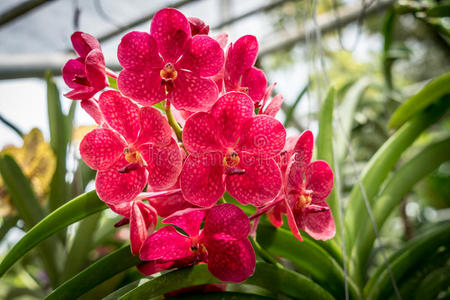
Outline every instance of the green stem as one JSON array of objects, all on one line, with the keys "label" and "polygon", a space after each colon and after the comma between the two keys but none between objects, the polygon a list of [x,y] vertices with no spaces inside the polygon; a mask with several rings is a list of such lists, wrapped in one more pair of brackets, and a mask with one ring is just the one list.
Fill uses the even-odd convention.
[{"label": "green stem", "polygon": [[249,236],[250,242],[251,242],[256,254],[258,254],[263,260],[280,268],[284,268],[271,254],[261,247],[261,246],[253,237]]},{"label": "green stem", "polygon": [[22,131],[15,125],[8,120],[6,119],[1,115],[0,116],[0,121],[5,124],[5,125],[11,129],[16,133],[17,133],[22,139],[24,135]]},{"label": "green stem", "polygon": [[181,128],[175,119],[171,111],[170,104],[170,102],[166,101],[165,107],[165,111],[168,121],[169,124],[173,129],[177,137],[179,142],[182,142],[182,130]]}]

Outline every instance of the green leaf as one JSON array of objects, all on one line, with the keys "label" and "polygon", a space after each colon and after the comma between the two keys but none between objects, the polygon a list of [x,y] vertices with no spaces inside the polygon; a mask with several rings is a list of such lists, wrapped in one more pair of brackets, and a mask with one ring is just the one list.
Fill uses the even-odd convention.
[{"label": "green leaf", "polygon": [[445,17],[449,17],[450,15],[450,4],[446,3],[442,4],[439,4],[434,6],[427,10],[426,9],[426,13],[427,17],[436,17],[440,18]]},{"label": "green leaf", "polygon": [[[0,156],[0,172],[10,195],[13,203],[18,212],[19,216],[23,219],[27,228],[31,228],[45,217],[45,212],[41,206],[31,186],[30,182],[12,157],[8,155]],[[56,240],[51,241],[48,241],[39,247],[39,254],[43,262],[45,268],[54,286],[58,280],[58,270],[55,255]],[[3,260],[6,261],[7,257]]]},{"label": "green leaf", "polygon": [[24,134],[21,129],[10,121],[5,118],[1,115],[0,116],[0,122],[1,122],[12,130],[18,135],[22,138],[23,138]]},{"label": "green leaf", "polygon": [[78,102],[73,100],[70,106],[69,111],[66,117],[66,131],[67,129],[66,136],[66,141],[68,145],[70,143],[72,139],[72,135],[74,120],[76,112],[76,110]]},{"label": "green leaf", "polygon": [[[334,135],[333,124],[334,97],[335,93],[334,87],[330,87],[321,108],[319,115],[319,130],[316,141],[317,159],[328,162],[334,174],[336,174],[333,150],[333,139]],[[340,241],[340,219],[339,206],[336,188],[336,182],[334,182],[334,186],[332,191],[326,200],[330,207],[335,222],[336,230],[336,239]]]},{"label": "green leaf", "polygon": [[383,64],[383,72],[387,87],[391,90],[393,88],[392,73],[392,65],[394,60],[389,53],[392,45],[393,39],[394,27],[396,15],[396,10],[393,8],[387,12],[385,18],[383,26],[384,45],[383,52],[383,58],[382,56]]},{"label": "green leaf", "polygon": [[80,271],[87,265],[88,261],[88,252],[92,249],[93,243],[93,238],[97,228],[99,220],[101,216],[101,212],[99,212],[84,218],[86,219],[81,220],[76,230],[76,233],[71,246],[70,250],[67,255],[66,263],[63,271],[62,278],[63,280],[67,280]]},{"label": "green leaf", "polygon": [[[448,109],[450,105],[450,101],[447,97],[443,97],[439,102],[424,111],[405,124],[387,140],[371,159],[364,169],[360,178],[361,182],[364,187],[369,202],[372,203],[382,184],[391,170],[396,164],[402,154],[415,140],[422,132],[432,124],[440,119]],[[368,218],[368,216],[359,184],[356,184],[353,188],[349,198],[345,218],[347,231],[346,232],[347,245],[351,246],[355,237],[360,224],[360,220]]]},{"label": "green leaf", "polygon": [[[424,178],[443,163],[450,160],[450,138],[445,139],[428,146],[411,159],[395,172],[389,180],[375,202],[373,213],[378,228],[382,227],[389,216],[401,202],[406,195],[410,192],[414,185]],[[359,235],[356,244],[355,262],[360,265],[356,267],[361,273],[365,272],[367,261],[371,251],[372,246],[376,238],[370,222],[366,219],[361,219],[359,225]]]},{"label": "green leaf", "polygon": [[117,79],[112,77],[108,76],[108,80],[109,86],[113,89],[118,90],[117,83]]},{"label": "green leaf", "polygon": [[389,122],[389,127],[396,128],[403,124],[415,114],[419,112],[431,104],[437,101],[445,95],[450,93],[450,72],[444,75],[435,79],[430,82],[416,94],[404,102],[394,113],[391,118]]},{"label": "green leaf", "polygon": [[415,291],[415,299],[438,299],[439,293],[443,291],[447,291],[450,284],[450,276],[447,275],[450,274],[450,266],[445,266],[434,271],[425,278],[417,288]]},{"label": "green leaf", "polygon": [[179,299],[190,300],[188,299],[194,300],[198,299],[217,300],[234,300],[238,299],[251,300],[266,300],[273,299],[275,298],[258,295],[233,292],[216,292],[218,293],[213,293],[190,295],[186,295],[167,298],[168,299],[172,299],[174,300]]},{"label": "green leaf", "polygon": [[0,265],[0,277],[16,262],[35,246],[53,234],[66,227],[94,213],[107,208],[106,204],[98,199],[97,192],[93,191],[82,195],[68,202],[43,219],[26,233],[19,242],[16,243],[3,260]]},{"label": "green leaf", "polygon": [[[393,254],[390,260],[391,269],[395,279],[398,282],[412,270],[413,270],[422,262],[424,257],[429,257],[441,246],[448,246],[450,242],[450,223],[444,224],[436,224],[435,228],[419,236],[407,243],[404,247]],[[384,264],[383,263],[371,278],[364,289],[367,300],[376,299],[385,299],[392,291],[392,284],[390,278],[389,273]]]},{"label": "green leaf", "polygon": [[126,246],[115,251],[100,259],[79,273],[69,280],[65,282],[51,293],[45,299],[49,300],[53,299],[57,300],[62,299],[68,300],[69,299],[75,299],[89,291],[101,283],[117,274],[122,272],[138,264],[140,261],[138,257],[131,254],[130,246]]},{"label": "green leaf", "polygon": [[[257,262],[254,275],[242,283],[259,286],[271,291],[275,294],[283,294],[298,299],[335,299],[320,286],[304,276],[295,272],[282,268],[277,267],[263,262]],[[140,280],[139,286],[127,293],[118,299],[124,300],[141,299],[147,299],[164,294],[171,291],[186,287],[212,283],[217,283],[221,282],[210,274],[206,264],[202,264],[167,273],[161,276]]]},{"label": "green leaf", "polygon": [[19,219],[19,217],[15,216],[6,216],[2,218],[2,221],[0,229],[0,243],[9,231],[10,229],[14,227]]},{"label": "green leaf", "polygon": [[[261,223],[258,227],[257,237],[258,241],[264,249],[278,256],[284,257],[292,261],[301,271],[311,275],[312,279],[327,289],[329,292],[339,299],[345,293],[344,288],[344,279],[345,275],[343,270],[339,264],[323,249],[315,243],[305,238],[303,242],[300,242],[288,231],[282,228],[277,229],[270,225]],[[359,299],[358,290],[349,277],[349,290],[351,299]]]},{"label": "green leaf", "polygon": [[286,113],[286,117],[284,123],[284,127],[288,127],[290,122],[291,121],[294,114],[296,108],[300,102],[300,101],[306,93],[308,89],[309,85],[309,83],[307,83],[303,89],[302,89],[292,105],[289,108]]},{"label": "green leaf", "polygon": [[67,134],[67,120],[62,111],[58,88],[52,78],[50,73],[46,73],[47,89],[47,98],[48,114],[50,134],[50,143],[57,159],[56,169],[50,185],[49,206],[50,211],[54,210],[66,201],[68,196],[68,186],[65,180],[66,174],[66,161],[68,137]]}]

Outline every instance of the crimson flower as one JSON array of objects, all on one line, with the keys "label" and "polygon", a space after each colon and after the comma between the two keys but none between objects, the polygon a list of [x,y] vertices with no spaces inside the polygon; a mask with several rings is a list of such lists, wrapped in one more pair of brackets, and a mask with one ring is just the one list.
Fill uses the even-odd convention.
[{"label": "crimson flower", "polygon": [[65,82],[72,90],[64,95],[67,97],[74,100],[80,100],[89,99],[98,92],[104,89],[108,84],[106,73],[104,57],[99,43],[94,37],[86,33],[78,31],[72,34],[71,39],[73,46],[79,57],[76,59],[70,59],[64,66],[62,70],[62,75]]},{"label": "crimson flower", "polygon": [[[266,213],[274,226],[278,227],[282,225],[282,213],[286,213],[289,226],[294,235],[301,241],[303,241],[298,229],[305,231],[313,238],[317,240],[328,240],[335,236],[335,223],[328,205],[325,200],[329,195],[333,187],[333,173],[327,162],[319,160],[311,163],[314,139],[311,131],[307,130],[301,136],[287,141],[289,146],[283,154],[285,155],[280,161],[281,168],[285,170],[286,174],[284,184],[284,192],[276,202],[277,204]],[[287,167],[285,161],[290,157]]]},{"label": "crimson flower", "polygon": [[276,197],[281,187],[281,176],[279,168],[273,158],[280,153],[284,145],[286,133],[282,124],[272,117],[265,115],[255,116],[253,110],[253,101],[246,94],[238,92],[230,92],[219,98],[210,113],[198,112],[187,119],[183,132],[183,140],[185,148],[190,154],[185,161],[180,177],[180,186],[185,199],[195,205],[206,207],[213,205],[223,194],[226,189],[237,200],[243,204],[251,204],[260,207]]},{"label": "crimson flower", "polygon": [[[188,209],[175,213],[162,221],[166,224],[173,224],[162,228],[150,235],[144,243],[139,256],[143,260],[153,261],[151,265],[146,268],[146,275],[150,271],[193,265],[201,262],[208,263],[208,269],[214,276],[223,281],[241,282],[253,274],[255,266],[255,254],[248,237],[250,230],[250,223],[248,218],[242,210],[235,205],[227,203],[215,206],[208,210],[202,209]],[[187,235],[180,233],[174,226],[181,228]],[[200,228],[204,219],[204,228]]]},{"label": "crimson flower", "polygon": [[143,189],[147,183],[152,187],[160,189],[170,187],[175,184],[181,168],[182,160],[178,145],[172,137],[172,131],[166,120],[157,109],[150,107],[139,107],[116,91],[106,91],[101,94],[98,104],[108,127],[94,129],[85,136],[80,145],[80,151],[82,158],[89,167],[98,171],[96,178],[96,187],[98,196],[108,204],[114,205],[133,200]]},{"label": "crimson flower", "polygon": [[230,44],[227,54],[225,64],[224,75],[225,91],[238,91],[246,93],[252,98],[255,103],[259,103],[264,96],[267,84],[267,80],[263,71],[253,66],[256,60],[258,49],[258,43],[256,37],[251,35],[245,35],[237,40],[234,44]]},{"label": "crimson flower", "polygon": [[214,81],[207,77],[213,76],[222,68],[224,61],[224,54],[218,42],[208,36],[202,34],[191,37],[191,30],[188,19],[178,10],[169,8],[161,10],[155,14],[151,24],[150,33],[133,31],[123,37],[118,48],[118,59],[124,69],[118,76],[118,88],[126,96],[136,101],[140,104],[149,106],[166,99],[176,108],[191,111],[207,111],[217,99],[218,91]]}]

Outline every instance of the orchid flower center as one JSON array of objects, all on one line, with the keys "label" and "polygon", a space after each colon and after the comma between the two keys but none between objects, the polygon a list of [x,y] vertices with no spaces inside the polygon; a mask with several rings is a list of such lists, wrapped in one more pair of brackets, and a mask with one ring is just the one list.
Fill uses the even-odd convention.
[{"label": "orchid flower center", "polygon": [[229,150],[223,159],[223,165],[228,168],[232,168],[237,166],[239,164],[240,160],[238,153],[233,150]]},{"label": "orchid flower center", "polygon": [[203,244],[199,242],[199,237],[197,236],[192,238],[191,239],[191,244],[190,251],[197,256],[201,256],[205,254],[206,254],[206,248]]},{"label": "orchid flower center", "polygon": [[175,66],[171,63],[166,63],[164,67],[162,68],[160,72],[160,76],[162,79],[167,81],[174,80],[176,79],[178,74],[176,70],[175,71]]},{"label": "orchid flower center", "polygon": [[74,79],[72,81],[78,84],[82,85],[89,86],[89,81],[87,77],[85,76],[75,75]]},{"label": "orchid flower center", "polygon": [[297,210],[303,210],[310,205],[312,200],[311,193],[307,192],[303,192],[305,193],[301,193],[297,198],[297,201],[295,205]]},{"label": "orchid flower center", "polygon": [[144,164],[144,161],[142,157],[138,151],[131,146],[124,149],[125,159],[130,163],[135,163]]},{"label": "orchid flower center", "polygon": [[249,88],[247,87],[239,87],[238,91],[241,92],[245,93],[246,94],[250,93],[249,92]]}]

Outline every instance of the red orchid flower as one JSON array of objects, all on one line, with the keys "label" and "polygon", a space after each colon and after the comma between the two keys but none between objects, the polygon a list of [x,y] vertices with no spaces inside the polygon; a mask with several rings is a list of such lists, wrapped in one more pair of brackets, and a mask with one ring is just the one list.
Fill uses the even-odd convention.
[{"label": "red orchid flower", "polygon": [[[149,198],[149,202],[156,210],[158,215],[162,217],[167,217],[178,211],[180,211],[189,208],[198,208],[198,207],[185,200],[185,199],[179,187],[179,181],[174,186],[163,190],[167,193],[156,196]],[[153,192],[158,192],[158,189],[152,189]]]},{"label": "red orchid flower", "polygon": [[258,114],[264,114],[269,115],[273,117],[275,117],[278,112],[280,109],[283,103],[283,96],[280,94],[275,95],[269,102],[269,99],[276,84],[277,83],[273,83],[269,86],[268,86],[265,92]]},{"label": "red orchid flower", "polygon": [[[147,266],[146,274],[152,270],[160,270],[164,268],[169,268],[193,265],[201,262],[208,263],[208,268],[212,275],[223,281],[241,282],[253,274],[255,266],[255,254],[248,237],[250,229],[249,219],[241,209],[234,205],[228,203],[215,206],[209,210],[201,209],[188,209],[175,213],[162,221],[166,224],[173,224],[162,228],[148,237],[141,249],[140,256],[142,260],[152,261],[152,265]],[[174,226],[181,228],[187,235],[178,232]],[[204,219],[205,220],[203,229],[199,229]]]},{"label": "red orchid flower", "polygon": [[123,37],[118,48],[118,59],[124,69],[118,76],[118,88],[126,96],[136,101],[140,104],[149,106],[166,99],[176,108],[191,111],[206,111],[217,101],[218,91],[214,81],[208,78],[215,75],[222,67],[224,60],[224,54],[218,42],[206,35],[201,34],[191,37],[191,30],[188,19],[176,9],[163,9],[156,13],[151,23],[150,34],[143,32],[132,31]]},{"label": "red orchid flower", "polygon": [[230,44],[226,57],[224,72],[225,91],[238,91],[246,93],[250,96],[255,103],[259,103],[263,99],[267,84],[267,80],[263,71],[253,66],[256,60],[258,49],[258,43],[256,37],[251,35],[245,35],[237,40],[234,44]]},{"label": "red orchid flower", "polygon": [[[317,161],[311,162],[314,139],[311,131],[307,130],[301,136],[288,139],[287,148],[283,153],[284,156],[279,161],[281,169],[285,169],[284,192],[274,203],[272,207],[268,206],[267,216],[274,226],[278,227],[282,225],[282,213],[287,214],[288,224],[295,236],[301,241],[303,241],[298,229],[305,231],[313,238],[317,240],[327,240],[333,238],[335,234],[335,225],[334,220],[328,205],[325,200],[329,195],[333,187],[333,173],[327,162],[323,161]],[[263,208],[258,214],[267,209]],[[289,165],[285,164],[289,158]]]},{"label": "red orchid flower", "polygon": [[98,196],[108,204],[116,205],[122,202],[131,201],[141,192],[147,183],[154,188],[166,188],[174,185],[181,169],[182,159],[178,145],[172,137],[172,131],[166,120],[157,109],[150,107],[139,107],[116,91],[106,91],[101,94],[99,101],[99,106],[108,127],[95,129],[88,133],[83,139],[80,145],[80,152],[83,159],[89,167],[98,171],[96,178],[96,187]]},{"label": "red orchid flower", "polygon": [[265,115],[255,116],[253,110],[253,102],[246,94],[238,92],[230,92],[219,98],[210,113],[200,112],[193,115],[187,120],[183,132],[183,140],[185,148],[190,154],[185,161],[180,177],[181,190],[186,200],[201,207],[208,207],[214,204],[223,194],[226,189],[237,200],[243,204],[251,204],[260,207],[276,197],[281,187],[281,174],[279,168],[273,158],[280,153],[284,145],[286,133],[282,124],[272,117]]},{"label": "red orchid flower", "polygon": [[76,59],[70,59],[64,66],[62,70],[62,75],[65,82],[72,90],[64,95],[67,97],[74,100],[83,100],[88,99],[95,95],[98,92],[104,89],[108,84],[106,73],[104,57],[99,43],[94,37],[86,33],[78,31],[72,34],[71,38],[73,46],[79,57]]}]

